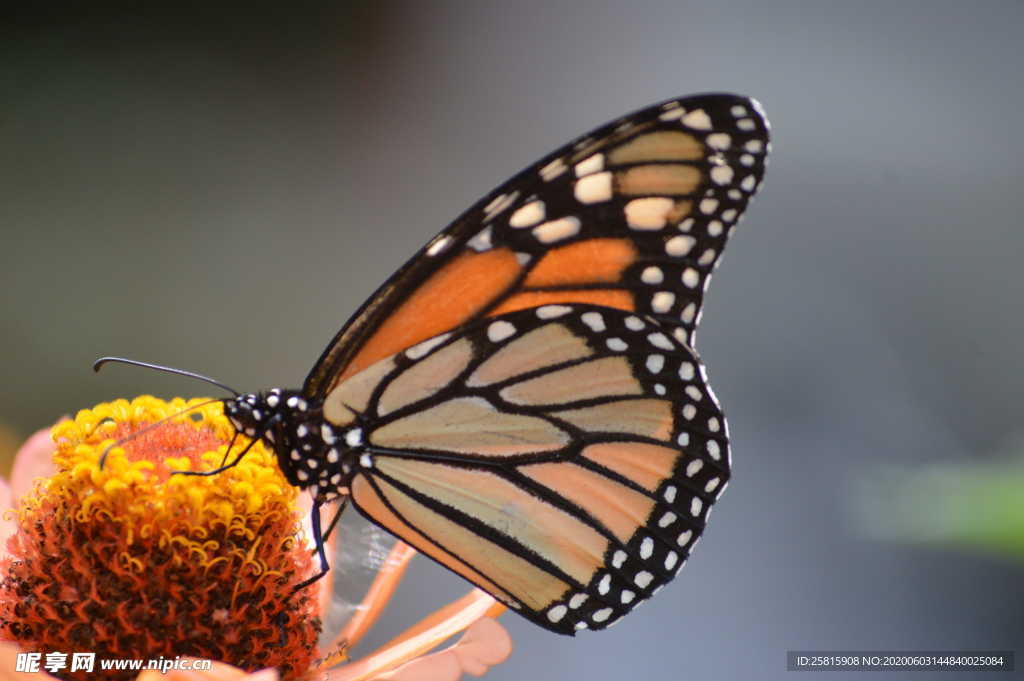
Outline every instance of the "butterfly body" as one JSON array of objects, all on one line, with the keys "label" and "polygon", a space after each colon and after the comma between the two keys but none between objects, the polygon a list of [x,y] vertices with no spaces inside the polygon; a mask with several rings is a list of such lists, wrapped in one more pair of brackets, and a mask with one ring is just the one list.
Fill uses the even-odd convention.
[{"label": "butterfly body", "polygon": [[769,129],[757,102],[737,95],[703,95],[664,102],[604,126],[538,161],[481,200],[436,237],[384,284],[338,333],[298,391],[276,390],[225,400],[225,410],[238,432],[271,445],[289,482],[314,493],[314,536],[323,559],[318,507],[336,497],[352,503],[364,516],[489,593],[538,625],[563,634],[607,627],[670,581],[690,554],[731,474],[727,425],[694,344],[705,290],[727,240],[763,177]]},{"label": "butterfly body", "polygon": [[302,489],[313,488],[315,495],[323,504],[347,493],[353,470],[357,466],[360,453],[358,448],[359,428],[340,429],[324,419],[321,401],[315,398],[308,399],[298,390],[273,389],[265,392],[244,394],[224,402],[226,415],[236,430],[252,439],[261,439],[277,453],[278,464],[289,483]]}]

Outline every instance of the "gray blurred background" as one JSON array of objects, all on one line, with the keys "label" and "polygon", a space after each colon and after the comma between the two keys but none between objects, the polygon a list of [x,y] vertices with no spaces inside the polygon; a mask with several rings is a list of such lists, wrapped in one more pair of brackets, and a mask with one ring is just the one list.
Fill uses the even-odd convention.
[{"label": "gray blurred background", "polygon": [[[710,290],[698,344],[731,422],[735,476],[698,551],[675,584],[608,632],[563,639],[506,614],[518,650],[490,679],[781,679],[788,649],[1019,649],[1024,635],[1022,564],[1005,558],[878,542],[851,512],[858,480],[880,466],[987,460],[1019,433],[1024,379],[1021,364],[1024,233],[1020,230],[1023,5],[1018,1],[822,3],[800,2],[577,2],[395,2],[337,3],[194,13],[8,15],[0,29],[0,271],[3,421],[21,436],[79,408],[119,396],[206,394],[204,386],[116,366],[96,377],[88,367],[99,354],[118,354],[205,371],[243,390],[298,385],[327,341],[364,298],[431,235],[496,184],[575,135],[656,100],[701,91],[736,91],[760,98],[774,127],[774,153],[764,189],[738,231]],[[463,583],[420,557],[369,648],[466,589]],[[877,672],[866,679],[923,678]],[[976,674],[944,673],[942,679],[976,678]]]}]

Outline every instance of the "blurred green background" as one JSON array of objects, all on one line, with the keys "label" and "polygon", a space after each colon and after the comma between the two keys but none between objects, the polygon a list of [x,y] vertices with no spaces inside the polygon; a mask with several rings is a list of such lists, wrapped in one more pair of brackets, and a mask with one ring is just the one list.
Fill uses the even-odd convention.
[{"label": "blurred green background", "polygon": [[[95,377],[88,367],[97,355],[118,354],[207,372],[243,390],[297,385],[341,323],[380,282],[441,227],[499,182],[577,134],[656,100],[701,91],[736,91],[760,98],[773,124],[775,151],[766,180],[711,287],[698,344],[731,423],[735,477],[700,548],[677,582],[611,631],[564,640],[507,615],[518,650],[490,679],[782,679],[787,649],[1012,649],[1024,639],[1024,594],[1019,546],[1021,509],[1007,480],[1020,480],[1022,367],[1021,125],[1022,3],[886,2],[400,2],[386,1],[221,8],[5,14],[0,25],[0,283],[4,390],[0,420],[18,437],[87,405],[120,396],[206,394],[201,384],[115,366]],[[418,560],[370,647],[466,588],[424,558]],[[1012,526],[1005,540],[973,541],[1001,521]],[[942,679],[976,679],[976,674],[949,672]],[[989,480],[1002,480],[995,504]]]}]

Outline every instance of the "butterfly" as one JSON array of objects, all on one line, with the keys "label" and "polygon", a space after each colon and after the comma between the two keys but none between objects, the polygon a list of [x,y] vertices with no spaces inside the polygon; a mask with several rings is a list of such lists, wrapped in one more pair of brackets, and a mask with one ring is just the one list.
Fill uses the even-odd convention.
[{"label": "butterfly", "polygon": [[730,235],[762,180],[769,146],[769,126],[756,100],[734,95],[712,94],[676,99],[647,108],[599,128],[538,161],[487,195],[428,243],[376,291],[330,342],[299,390],[272,390],[224,399],[225,413],[239,433],[273,447],[289,483],[310,490],[314,499],[312,523],[322,574],[328,570],[324,549],[319,507],[339,500],[533,622],[561,634],[608,627],[671,580],[693,549],[730,476],[729,430],[693,343],[705,290]]}]

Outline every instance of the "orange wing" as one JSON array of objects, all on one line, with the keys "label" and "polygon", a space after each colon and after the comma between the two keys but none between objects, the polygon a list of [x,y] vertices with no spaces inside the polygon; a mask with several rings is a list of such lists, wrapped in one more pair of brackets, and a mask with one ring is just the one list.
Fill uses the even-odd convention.
[{"label": "orange wing", "polygon": [[704,95],[669,101],[615,121],[547,156],[484,198],[436,237],[390,279],[337,334],[305,381],[304,393],[322,398],[344,379],[408,347],[481,318],[551,304],[590,304],[650,315],[683,342],[691,345],[707,283],[728,238],[762,179],[768,146],[768,126],[756,101],[735,95]]},{"label": "orange wing", "polygon": [[342,383],[326,397],[323,414],[334,423],[344,423],[356,407],[365,437],[350,490],[352,502],[365,516],[545,628],[567,634],[609,626],[674,577],[703,530],[710,508],[729,480],[729,455],[725,422],[696,354],[653,320],[614,308],[572,303],[543,306],[477,320],[457,333],[442,335],[384,359]]}]

